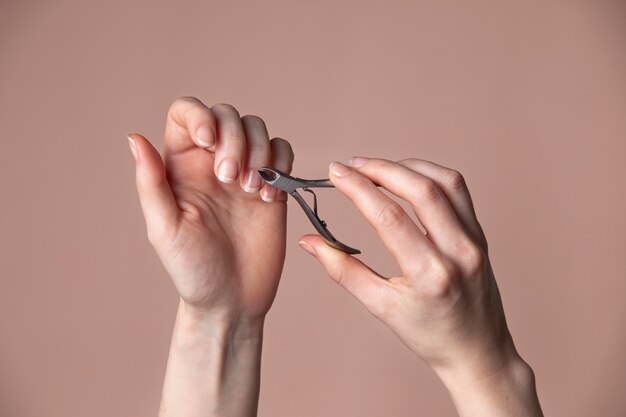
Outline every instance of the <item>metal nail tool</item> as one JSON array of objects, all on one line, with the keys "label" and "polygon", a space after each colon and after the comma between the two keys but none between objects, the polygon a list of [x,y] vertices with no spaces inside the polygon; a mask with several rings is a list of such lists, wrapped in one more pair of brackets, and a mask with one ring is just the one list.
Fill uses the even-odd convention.
[{"label": "metal nail tool", "polygon": [[[318,215],[317,204],[317,196],[310,188],[329,188],[335,186],[327,179],[309,180],[293,177],[274,168],[266,167],[257,170],[264,181],[273,186],[288,193],[297,201],[319,234],[324,238],[328,245],[344,252],[351,254],[357,254],[361,253],[359,250],[348,246],[342,243],[335,238],[328,229],[326,222],[320,219]],[[313,195],[313,209],[308,205],[302,196],[297,191],[299,188]]]}]

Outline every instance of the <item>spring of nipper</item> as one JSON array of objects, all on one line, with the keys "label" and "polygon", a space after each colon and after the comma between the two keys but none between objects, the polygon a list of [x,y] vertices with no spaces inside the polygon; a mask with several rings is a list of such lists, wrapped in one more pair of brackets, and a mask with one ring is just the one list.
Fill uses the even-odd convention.
[{"label": "spring of nipper", "polygon": [[[326,222],[320,219],[318,213],[318,209],[317,196],[311,188],[329,188],[334,186],[329,179],[307,180],[291,176],[274,168],[266,167],[257,170],[264,181],[273,186],[288,193],[297,201],[317,231],[325,240],[330,246],[347,253],[352,254],[357,254],[361,253],[359,250],[346,245],[336,239],[328,229]],[[313,194],[313,209],[309,206],[301,195],[296,190],[299,189]]]}]

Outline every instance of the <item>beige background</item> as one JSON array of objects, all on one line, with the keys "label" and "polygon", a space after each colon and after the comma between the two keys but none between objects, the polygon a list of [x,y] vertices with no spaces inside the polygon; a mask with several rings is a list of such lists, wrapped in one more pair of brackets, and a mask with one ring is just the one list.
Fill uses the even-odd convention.
[{"label": "beige background", "polygon": [[[382,2],[290,1],[49,1],[1,0],[0,5],[0,417],[135,416],[156,415],[177,297],[147,240],[135,190],[126,133],[138,130],[160,145],[167,107],[179,95],[195,95],[209,104],[223,101],[265,118],[272,134],[291,140],[296,152],[295,175],[314,177],[326,176],[327,163],[357,154],[390,158],[420,157],[459,169],[465,174],[490,241],[492,259],[511,328],[519,350],[536,371],[540,397],[547,416],[625,416],[626,338],[624,319],[626,312],[626,4],[622,1],[386,1]],[[260,415],[265,416],[450,416],[454,412],[446,392],[432,373],[347,294],[330,281],[315,262],[296,246],[299,235],[313,231],[301,210],[291,204],[288,257],[278,298],[268,318],[264,351]],[[396,269],[360,215],[331,189],[320,193],[322,214],[339,238],[365,251],[361,258],[385,273]]]}]

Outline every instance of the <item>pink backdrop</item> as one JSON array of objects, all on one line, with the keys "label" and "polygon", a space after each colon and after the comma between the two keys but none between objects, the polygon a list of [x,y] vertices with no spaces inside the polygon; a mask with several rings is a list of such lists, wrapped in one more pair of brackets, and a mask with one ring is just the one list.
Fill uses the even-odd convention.
[{"label": "pink backdrop", "polygon": [[[167,107],[179,95],[195,95],[209,104],[224,101],[265,118],[272,135],[290,139],[296,152],[295,174],[304,177],[324,177],[328,162],[358,154],[396,159],[413,156],[438,162],[464,172],[486,232],[510,327],[520,352],[535,369],[540,398],[547,416],[624,416],[626,412],[626,333],[624,323],[626,308],[626,4],[622,1],[384,1],[376,5],[360,1],[154,1],[0,0],[0,415],[4,417],[131,416],[156,415],[177,299],[175,291],[148,243],[136,195],[126,133],[138,130],[160,146]],[[450,416],[454,411],[445,390],[432,373],[361,306],[326,277],[319,265],[296,246],[297,238],[313,229],[293,201],[289,217],[288,256],[278,298],[268,318],[264,351],[260,416]],[[396,269],[364,219],[335,191],[320,191],[322,213],[336,235],[364,251],[362,258],[386,274]]]}]

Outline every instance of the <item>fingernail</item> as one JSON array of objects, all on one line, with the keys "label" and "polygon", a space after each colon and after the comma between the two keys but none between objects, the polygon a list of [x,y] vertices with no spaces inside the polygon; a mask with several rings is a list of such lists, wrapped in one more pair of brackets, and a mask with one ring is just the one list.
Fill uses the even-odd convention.
[{"label": "fingernail", "polygon": [[256,169],[248,169],[243,186],[244,191],[251,193],[255,193],[260,190],[262,180]]},{"label": "fingernail", "polygon": [[329,168],[333,175],[340,177],[344,176],[350,173],[350,169],[346,166],[345,165],[338,162],[332,162],[329,166]]},{"label": "fingernail", "polygon": [[196,139],[199,144],[204,147],[211,147],[214,143],[214,136],[211,129],[206,125],[202,125],[197,129],[196,134]]},{"label": "fingernail", "polygon": [[298,243],[300,247],[313,256],[317,256],[316,255],[315,249],[312,246],[307,243],[303,241],[299,241]]},{"label": "fingernail", "polygon": [[261,190],[261,197],[265,202],[270,203],[274,201],[276,195],[277,189],[268,185]]},{"label": "fingernail", "polygon": [[226,184],[234,182],[238,175],[238,163],[234,160],[230,159],[226,159],[220,164],[217,175],[219,180]]},{"label": "fingernail", "polygon": [[138,159],[138,152],[136,144],[133,138],[131,138],[128,134],[127,137],[132,155],[136,162]]},{"label": "fingernail", "polygon": [[357,168],[362,166],[366,164],[369,160],[369,158],[363,157],[353,157],[348,160],[348,164],[353,167]]}]

